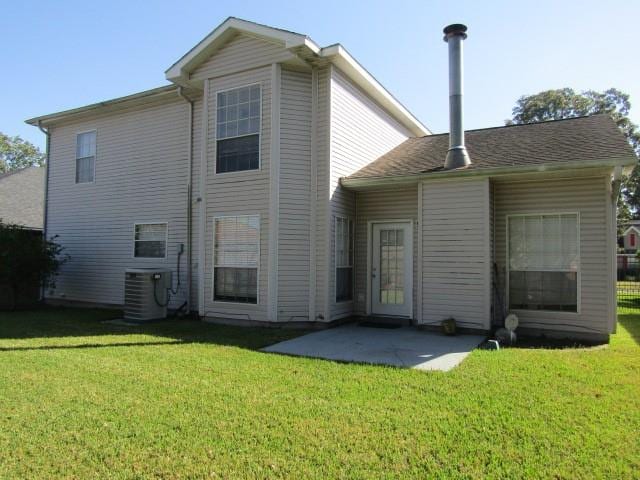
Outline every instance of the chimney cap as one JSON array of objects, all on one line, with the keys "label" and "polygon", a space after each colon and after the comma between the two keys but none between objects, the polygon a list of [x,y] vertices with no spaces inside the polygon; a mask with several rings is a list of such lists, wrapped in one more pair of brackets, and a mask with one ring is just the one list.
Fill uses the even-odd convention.
[{"label": "chimney cap", "polygon": [[447,26],[443,29],[444,37],[444,41],[448,41],[448,37],[449,38],[453,36],[459,35],[466,39],[467,37],[466,30],[467,32],[467,26],[463,24],[452,24]]}]

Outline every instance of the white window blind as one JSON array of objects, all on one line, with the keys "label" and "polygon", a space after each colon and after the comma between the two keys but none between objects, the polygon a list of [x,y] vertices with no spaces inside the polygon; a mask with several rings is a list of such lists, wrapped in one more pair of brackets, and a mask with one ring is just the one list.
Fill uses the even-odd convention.
[{"label": "white window blind", "polygon": [[549,215],[533,215],[511,216],[508,221],[509,281],[509,298],[510,308],[570,311],[577,311],[577,279],[579,271],[578,214],[551,214]]},{"label": "white window blind", "polygon": [[94,131],[77,134],[76,139],[76,183],[88,183],[94,181],[96,148],[96,132]]},{"label": "white window blind", "polygon": [[257,275],[259,264],[259,215],[246,216],[222,217],[215,219],[214,248],[214,300],[248,303],[257,303]]},{"label": "white window blind", "polygon": [[138,258],[166,258],[167,223],[155,223],[153,224],[136,224],[134,236],[134,256]]}]

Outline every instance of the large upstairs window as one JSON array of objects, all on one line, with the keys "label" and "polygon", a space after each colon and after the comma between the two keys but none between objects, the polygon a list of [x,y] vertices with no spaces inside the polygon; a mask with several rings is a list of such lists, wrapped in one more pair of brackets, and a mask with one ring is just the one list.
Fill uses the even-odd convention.
[{"label": "large upstairs window", "polygon": [[216,138],[216,173],[224,173],[260,169],[260,157],[259,153],[260,139],[261,93],[260,85],[252,85],[217,93]]}]

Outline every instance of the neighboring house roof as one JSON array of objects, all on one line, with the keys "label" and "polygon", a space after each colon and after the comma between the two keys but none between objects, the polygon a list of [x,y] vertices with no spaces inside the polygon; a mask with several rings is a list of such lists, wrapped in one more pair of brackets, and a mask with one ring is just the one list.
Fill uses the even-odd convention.
[{"label": "neighboring house roof", "polygon": [[449,145],[448,133],[409,139],[365,167],[348,177],[341,179],[344,185],[353,186],[378,178],[447,175],[538,170],[551,170],[555,168],[583,167],[606,165],[632,165],[637,163],[637,158],[625,138],[612,119],[607,114],[544,122],[465,131],[465,142],[472,162],[470,166],[446,171],[443,166]]},{"label": "neighboring house roof", "polygon": [[32,229],[42,229],[43,223],[44,185],[45,168],[35,167],[28,167],[23,169],[0,175],[0,220],[4,223],[17,224]]},{"label": "neighboring house roof", "polygon": [[291,52],[293,58],[297,58],[311,64],[332,63],[342,70],[352,81],[366,92],[410,131],[415,135],[423,135],[432,133],[340,45],[336,44],[321,48],[306,35],[288,31],[232,17],[229,17],[166,71],[166,78],[173,83],[169,85],[127,96],[101,102],[82,107],[36,117],[26,120],[27,124],[45,126],[50,123],[97,110],[103,111],[107,108],[115,109],[133,106],[148,101],[161,95],[174,94],[177,85],[190,86],[190,74],[199,66],[237,34],[242,33],[274,43],[278,43]]}]

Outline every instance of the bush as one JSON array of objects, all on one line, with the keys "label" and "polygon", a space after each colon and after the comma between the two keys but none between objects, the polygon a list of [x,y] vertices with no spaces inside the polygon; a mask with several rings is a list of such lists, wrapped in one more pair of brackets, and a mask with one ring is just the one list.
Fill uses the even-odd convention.
[{"label": "bush", "polygon": [[54,241],[56,237],[45,241],[41,233],[28,230],[16,225],[0,223],[0,288],[6,291],[8,299],[6,303],[10,309],[14,309],[27,298],[33,297],[32,292],[37,292],[38,286],[55,287],[55,277],[61,265],[65,263],[69,257],[63,253],[63,247]]}]

